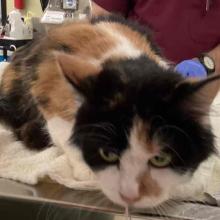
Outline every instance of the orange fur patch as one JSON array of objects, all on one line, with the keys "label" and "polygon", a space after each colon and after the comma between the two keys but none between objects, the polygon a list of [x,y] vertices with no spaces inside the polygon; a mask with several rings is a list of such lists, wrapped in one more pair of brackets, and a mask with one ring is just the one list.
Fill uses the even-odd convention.
[{"label": "orange fur patch", "polygon": [[97,59],[101,59],[104,54],[110,49],[114,47],[116,43],[112,38],[107,35],[100,29],[89,23],[83,22],[79,23],[75,22],[72,23],[56,29],[52,29],[49,33],[49,39],[51,39],[54,43],[58,44],[62,44],[66,45],[72,50],[75,55],[79,55],[85,57]]},{"label": "orange fur patch", "polygon": [[72,120],[74,116],[75,111],[77,110],[75,100],[75,95],[73,89],[66,80],[64,76],[63,76],[55,59],[46,60],[40,64],[37,71],[38,73],[38,79],[32,82],[31,93],[36,99],[39,103],[39,109],[42,113],[46,119],[56,115],[61,117],[67,120]]},{"label": "orange fur patch", "polygon": [[10,65],[5,68],[7,69],[5,69],[3,74],[1,83],[1,87],[4,93],[9,93],[12,89],[13,85],[13,81],[17,79],[19,79],[18,74],[17,75],[14,69],[13,69],[11,65]]},{"label": "orange fur patch", "polygon": [[157,150],[156,147],[151,141],[147,134],[148,134],[149,128],[147,124],[142,122],[140,119],[135,119],[134,123],[134,127],[133,134],[137,139],[141,146],[144,146],[147,151],[147,153],[153,153]]},{"label": "orange fur patch", "polygon": [[161,189],[155,180],[153,180],[149,173],[146,173],[138,179],[139,185],[139,190],[140,194],[142,197],[145,196],[154,196],[159,197],[161,193]]},{"label": "orange fur patch", "polygon": [[88,76],[95,75],[96,75],[101,72],[101,66],[99,65],[94,64],[88,61],[84,58],[79,56],[66,54],[64,53],[57,53],[57,60],[60,65],[61,68],[63,73],[71,80],[77,84],[78,83],[82,80]]}]

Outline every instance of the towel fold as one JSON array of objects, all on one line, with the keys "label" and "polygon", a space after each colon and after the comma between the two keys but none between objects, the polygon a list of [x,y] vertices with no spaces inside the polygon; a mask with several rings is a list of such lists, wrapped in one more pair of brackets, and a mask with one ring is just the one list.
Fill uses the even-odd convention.
[{"label": "towel fold", "polygon": [[40,152],[32,151],[27,149],[20,141],[16,141],[13,136],[11,132],[0,126],[0,177],[14,180],[29,184],[36,184],[42,180],[46,177],[50,177],[50,179],[61,184],[71,188],[80,189],[97,189],[98,185],[92,174],[87,172],[89,171],[84,169],[85,165],[83,161],[79,161],[77,165],[77,172],[74,172],[74,168],[68,158],[66,154],[58,147],[51,147]]}]

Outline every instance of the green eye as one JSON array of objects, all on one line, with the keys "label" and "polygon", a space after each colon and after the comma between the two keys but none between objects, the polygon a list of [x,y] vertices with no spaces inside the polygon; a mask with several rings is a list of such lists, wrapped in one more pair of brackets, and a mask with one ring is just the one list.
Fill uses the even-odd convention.
[{"label": "green eye", "polygon": [[104,160],[111,163],[116,162],[119,158],[119,157],[116,153],[109,151],[102,149],[104,148],[99,148],[99,153],[103,160]]},{"label": "green eye", "polygon": [[171,162],[172,158],[170,154],[169,153],[161,152],[160,154],[154,157],[149,161],[151,165],[157,168],[163,168],[168,166]]}]

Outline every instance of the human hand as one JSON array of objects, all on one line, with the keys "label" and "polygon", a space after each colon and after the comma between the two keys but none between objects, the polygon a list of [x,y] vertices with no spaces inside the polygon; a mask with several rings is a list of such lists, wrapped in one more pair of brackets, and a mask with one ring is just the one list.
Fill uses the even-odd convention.
[{"label": "human hand", "polygon": [[197,60],[195,59],[191,59],[193,60],[185,60],[176,65],[175,70],[180,73],[183,77],[202,78],[206,78],[207,76],[207,72],[203,65]]}]

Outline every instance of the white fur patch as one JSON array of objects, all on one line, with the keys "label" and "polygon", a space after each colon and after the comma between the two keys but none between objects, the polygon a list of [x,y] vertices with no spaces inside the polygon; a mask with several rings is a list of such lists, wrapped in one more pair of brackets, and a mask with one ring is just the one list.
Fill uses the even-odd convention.
[{"label": "white fur patch", "polygon": [[69,122],[65,120],[60,117],[56,116],[58,117],[54,117],[47,122],[47,124],[48,130],[53,142],[55,145],[64,146],[68,141],[71,135],[73,124],[73,122]]},{"label": "white fur patch", "polygon": [[108,51],[101,59],[102,62],[112,57],[117,56],[131,58],[135,58],[140,56],[143,52],[135,47],[132,43],[132,42],[127,39],[127,38],[117,31],[104,23],[99,23],[95,25],[102,28],[101,29],[104,31],[114,39],[115,39],[115,42],[118,42],[116,47],[115,47],[111,50]]},{"label": "white fur patch", "polygon": [[[121,198],[120,194],[128,198],[136,198],[142,196],[142,198],[138,201],[131,205],[139,208],[154,207],[160,204],[164,201],[172,197],[171,193],[174,188],[188,179],[186,175],[180,175],[168,168],[160,169],[149,167],[148,163],[149,159],[153,157],[156,153],[158,149],[152,152],[148,152],[146,146],[143,146],[144,143],[138,139],[136,118],[130,133],[129,146],[124,152],[121,156],[120,163],[120,169],[116,166],[112,166],[97,172],[97,176],[100,182],[100,185],[104,193],[114,202],[123,206],[126,206],[126,202]],[[146,196],[139,195],[139,188],[138,177],[142,176],[145,172],[149,173],[151,177],[161,189],[160,195],[155,195]]]},{"label": "white fur patch", "polygon": [[160,59],[162,60],[159,61],[159,65],[165,69],[169,69],[170,66],[169,63],[161,58]]},{"label": "white fur patch", "polygon": [[[106,25],[106,23],[99,23],[95,25],[99,27],[103,30],[109,35],[117,42],[118,42],[117,46],[110,50],[105,54],[104,55],[99,62],[101,61],[101,63],[108,59],[113,57],[115,56],[129,58],[135,58],[139,57],[145,53],[141,50],[135,47],[133,43],[127,38],[119,32],[111,27],[110,25]],[[158,61],[156,61],[162,68],[167,69],[169,68],[169,63],[160,57],[158,55]]]},{"label": "white fur patch", "polygon": [[72,144],[70,144],[69,140],[71,136],[74,123],[73,121],[69,122],[59,117],[55,117],[51,119],[50,119],[47,124],[48,130],[54,144],[62,149],[68,157],[71,166],[72,166],[74,174],[80,181],[91,179],[95,179],[94,175],[90,168],[87,165],[82,157],[81,151],[79,150],[77,146],[75,146]]}]

